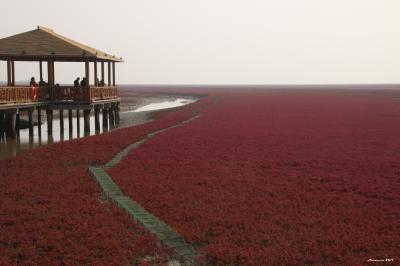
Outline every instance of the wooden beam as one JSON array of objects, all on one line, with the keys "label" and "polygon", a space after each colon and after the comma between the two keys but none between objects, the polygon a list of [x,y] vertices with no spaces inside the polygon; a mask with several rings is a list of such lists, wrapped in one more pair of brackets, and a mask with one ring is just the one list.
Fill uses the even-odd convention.
[{"label": "wooden beam", "polygon": [[89,88],[90,78],[90,69],[89,60],[87,59],[85,63],[85,71],[86,83],[86,87]]},{"label": "wooden beam", "polygon": [[54,86],[56,82],[55,81],[55,63],[52,59],[51,63],[52,65],[51,70],[52,68],[52,86]]},{"label": "wooden beam", "polygon": [[78,109],[76,110],[77,124],[77,136],[79,139],[80,135],[80,110]]},{"label": "wooden beam", "polygon": [[7,60],[7,86],[11,86],[11,65],[9,60]]},{"label": "wooden beam", "polygon": [[47,81],[49,86],[52,86],[51,77],[51,65],[50,61],[51,60],[47,61],[47,68],[48,74],[47,72],[48,81]]},{"label": "wooden beam", "polygon": [[116,83],[115,80],[115,62],[112,62],[113,74],[113,85],[114,87]]},{"label": "wooden beam", "polygon": [[112,63],[108,62],[108,86],[111,86],[111,64]]},{"label": "wooden beam", "polygon": [[39,61],[40,76],[40,81],[43,81],[43,74],[42,61]]},{"label": "wooden beam", "polygon": [[34,136],[34,127],[33,114],[33,110],[31,109],[32,110],[28,110],[28,114],[29,128],[29,136],[32,137]]},{"label": "wooden beam", "polygon": [[91,110],[89,109],[85,109],[84,112],[84,135],[86,136],[90,135],[90,114]]},{"label": "wooden beam", "polygon": [[0,140],[3,140],[4,138],[4,134],[5,128],[4,123],[5,119],[5,115],[4,113],[0,113]]},{"label": "wooden beam", "polygon": [[104,63],[102,60],[101,65],[101,77],[104,83],[105,83],[105,78],[104,67]]},{"label": "wooden beam", "polygon": [[68,111],[69,127],[69,132],[70,140],[73,133],[73,122],[72,109],[69,109]]},{"label": "wooden beam", "polygon": [[9,114],[8,115],[9,124],[8,127],[9,127],[7,132],[9,137],[13,139],[15,139],[16,135],[16,113],[11,113]]},{"label": "wooden beam", "polygon": [[95,86],[98,86],[98,82],[97,67],[97,61],[94,61],[94,82]]},{"label": "wooden beam", "polygon": [[100,110],[99,108],[95,108],[95,127],[96,135],[100,130],[100,121],[99,116]]},{"label": "wooden beam", "polygon": [[115,124],[114,115],[114,107],[112,104],[109,109],[109,121],[110,129],[114,128]]},{"label": "wooden beam", "polygon": [[47,121],[48,135],[51,136],[52,136],[53,130],[53,111],[52,109],[48,109],[46,110],[47,116]]},{"label": "wooden beam", "polygon": [[11,74],[12,72],[11,76],[12,74],[11,79],[11,85],[14,86],[15,86],[15,62],[13,61],[11,61]]},{"label": "wooden beam", "polygon": [[64,111],[63,109],[59,109],[59,113],[60,125],[60,135],[63,136],[64,134]]},{"label": "wooden beam", "polygon": [[103,131],[107,131],[108,129],[108,106],[104,106],[104,108],[102,110],[103,121],[102,128],[103,126]]},{"label": "wooden beam", "polygon": [[50,60],[47,62],[48,74],[48,84],[50,87],[49,89],[49,93],[50,99],[54,99],[54,61]]},{"label": "wooden beam", "polygon": [[37,113],[38,125],[38,135],[41,136],[41,109],[37,109]]},{"label": "wooden beam", "polygon": [[20,114],[18,111],[16,114],[16,123],[15,127],[16,131],[16,135],[19,136],[20,130]]}]

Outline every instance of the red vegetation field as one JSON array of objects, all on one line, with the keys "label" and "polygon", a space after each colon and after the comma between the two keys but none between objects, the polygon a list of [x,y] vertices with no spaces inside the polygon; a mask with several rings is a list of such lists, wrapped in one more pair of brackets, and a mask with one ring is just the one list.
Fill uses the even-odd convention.
[{"label": "red vegetation field", "polygon": [[[88,171],[87,165],[104,164],[127,145],[143,138],[148,133],[169,126],[193,116],[192,107],[183,109],[178,113],[166,113],[156,122],[92,137],[41,147],[22,154],[18,157],[0,161],[0,265],[106,265],[127,265],[142,261],[146,257],[154,257],[153,262],[162,262],[169,258],[170,250],[159,246],[156,239],[115,206],[102,198],[100,187],[93,179]],[[208,104],[206,100],[196,105]]]},{"label": "red vegetation field", "polygon": [[[210,97],[216,97],[216,102],[203,110],[200,118],[188,124],[162,133],[132,152],[119,164],[109,171],[112,176],[125,192],[151,212],[172,226],[190,242],[201,250],[205,262],[209,264],[237,264],[250,265],[293,264],[334,264],[357,265],[367,263],[367,259],[394,258],[398,263],[400,251],[400,101],[388,94],[356,91],[305,91],[287,90],[281,91],[233,90],[213,92]],[[96,189],[93,184],[81,188],[91,190],[82,194],[95,194]],[[63,195],[60,199],[74,200],[70,195]]]}]

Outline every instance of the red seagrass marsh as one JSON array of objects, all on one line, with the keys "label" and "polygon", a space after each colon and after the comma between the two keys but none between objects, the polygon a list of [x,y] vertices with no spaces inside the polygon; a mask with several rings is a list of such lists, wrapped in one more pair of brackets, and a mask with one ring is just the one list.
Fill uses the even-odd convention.
[{"label": "red seagrass marsh", "polygon": [[173,227],[201,252],[203,263],[223,265],[322,264],[330,265],[337,264],[358,265],[377,258],[396,258],[400,251],[399,235],[400,141],[400,104],[396,91],[301,90],[226,90],[210,92],[209,96],[213,103],[202,110],[201,117],[184,126],[166,131],[129,154],[124,160],[109,171],[112,177],[127,194],[152,213]]},{"label": "red seagrass marsh", "polygon": [[[171,259],[172,250],[159,244],[157,238],[103,196],[101,189],[88,170],[88,165],[103,165],[128,145],[146,138],[147,134],[168,128],[130,152],[107,172],[124,193],[152,214],[170,226],[197,250],[199,265],[355,265],[368,264],[369,259],[397,259],[400,252],[400,194],[400,92],[393,90],[230,89],[224,88],[154,88],[153,92],[174,93],[185,93],[202,96],[196,103],[155,114],[153,121],[142,125],[120,129],[104,134],[40,147],[26,152],[16,157],[0,161],[1,192],[0,211],[0,265],[20,264],[113,265],[163,264]],[[179,124],[195,116],[189,123]]]}]

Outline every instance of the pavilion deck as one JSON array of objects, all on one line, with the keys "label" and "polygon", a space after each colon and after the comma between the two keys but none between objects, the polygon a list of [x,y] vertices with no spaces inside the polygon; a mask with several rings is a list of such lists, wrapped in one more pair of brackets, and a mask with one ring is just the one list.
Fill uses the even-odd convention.
[{"label": "pavilion deck", "polygon": [[[4,133],[11,138],[15,138],[18,127],[20,112],[27,112],[29,120],[29,135],[33,137],[33,112],[37,111],[38,124],[41,125],[41,110],[46,110],[48,134],[52,135],[53,111],[58,110],[61,130],[63,130],[63,123],[64,111],[68,111],[70,130],[72,130],[72,112],[76,111],[76,117],[79,118],[81,110],[83,111],[85,133],[90,132],[90,114],[94,108],[95,130],[99,130],[99,124],[100,111],[103,115],[103,127],[112,127],[119,123],[119,107],[120,101],[115,80],[115,62],[123,62],[122,59],[67,38],[47,28],[39,26],[37,29],[5,38],[0,39],[0,60],[7,63],[7,86],[0,85],[0,138],[4,137]],[[59,86],[55,79],[55,62],[81,62],[85,64],[85,85],[80,87],[68,86]],[[18,86],[15,81],[15,62],[39,62],[39,72],[40,84],[44,83],[43,74],[43,62],[47,67],[47,86]],[[93,64],[93,71],[90,71],[90,64]],[[98,73],[98,64],[100,64],[100,73]],[[107,67],[107,84],[105,73]],[[100,77],[102,82],[98,82]],[[77,125],[79,129],[79,119]]]},{"label": "pavilion deck", "polygon": [[32,96],[32,88],[29,86],[0,86],[0,109],[13,108],[22,105],[31,105],[47,103],[64,103],[66,102],[79,104],[88,103],[94,103],[97,101],[105,101],[118,99],[117,86],[95,86],[85,87],[63,86],[55,86],[57,87],[46,86],[36,87],[37,95],[34,100]]}]

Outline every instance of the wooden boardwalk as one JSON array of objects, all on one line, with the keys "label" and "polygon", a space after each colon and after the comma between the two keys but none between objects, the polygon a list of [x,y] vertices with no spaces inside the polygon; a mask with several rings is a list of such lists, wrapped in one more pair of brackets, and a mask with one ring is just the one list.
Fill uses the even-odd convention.
[{"label": "wooden boardwalk", "polygon": [[122,209],[126,211],[133,219],[141,224],[158,238],[161,243],[174,249],[177,254],[189,265],[195,264],[195,261],[197,254],[194,248],[184,240],[184,238],[180,235],[171,227],[149,212],[132,199],[124,194],[118,186],[107,173],[106,170],[116,165],[131,151],[140,147],[140,145],[144,143],[158,134],[165,131],[182,125],[190,122],[199,117],[198,115],[175,125],[147,134],[147,137],[129,145],[116,155],[108,162],[104,165],[100,166],[89,166],[89,169],[95,179],[101,187],[105,195],[114,202]]}]

